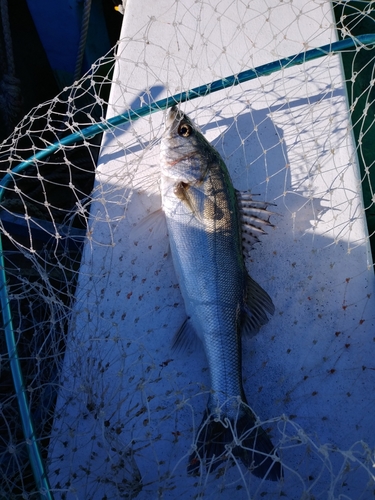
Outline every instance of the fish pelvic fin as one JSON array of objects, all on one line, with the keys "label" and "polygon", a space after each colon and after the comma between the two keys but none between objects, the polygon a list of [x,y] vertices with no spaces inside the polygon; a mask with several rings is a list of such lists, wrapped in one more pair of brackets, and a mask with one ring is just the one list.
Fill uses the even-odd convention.
[{"label": "fish pelvic fin", "polygon": [[134,225],[129,234],[129,239],[133,242],[137,242],[141,239],[146,237],[149,241],[153,240],[157,241],[168,236],[168,232],[167,227],[166,218],[162,209],[160,208],[146,216],[136,224]]},{"label": "fish pelvic fin", "polygon": [[174,336],[172,344],[172,350],[177,352],[180,351],[185,351],[194,348],[196,348],[199,343],[199,340],[195,330],[191,322],[190,316],[188,317],[181,326]]},{"label": "fish pelvic fin", "polygon": [[199,475],[204,465],[208,472],[212,472],[231,458],[239,459],[250,472],[260,478],[276,481],[284,477],[281,463],[270,438],[264,429],[256,423],[255,417],[249,408],[245,406],[246,412],[234,422],[227,418],[219,419],[212,415],[206,410],[203,420],[197,434],[196,443],[196,449],[190,454],[187,471],[189,475]]}]

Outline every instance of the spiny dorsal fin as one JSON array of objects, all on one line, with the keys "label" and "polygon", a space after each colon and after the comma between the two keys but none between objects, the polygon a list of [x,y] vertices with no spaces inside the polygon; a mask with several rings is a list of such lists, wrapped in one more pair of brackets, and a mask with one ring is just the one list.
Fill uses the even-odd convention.
[{"label": "spiny dorsal fin", "polygon": [[250,252],[255,243],[259,242],[259,235],[266,234],[265,228],[274,226],[269,220],[270,216],[276,214],[268,209],[269,206],[275,206],[274,204],[253,199],[254,195],[249,191],[242,192],[236,190],[237,199],[239,210],[242,233],[242,240],[243,250],[245,255]]}]

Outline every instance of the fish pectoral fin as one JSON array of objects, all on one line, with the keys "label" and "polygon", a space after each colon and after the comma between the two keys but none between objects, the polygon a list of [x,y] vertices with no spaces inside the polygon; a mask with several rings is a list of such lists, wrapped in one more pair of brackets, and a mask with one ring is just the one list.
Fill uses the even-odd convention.
[{"label": "fish pectoral fin", "polygon": [[194,187],[190,184],[184,182],[180,182],[175,186],[174,191],[175,195],[181,200],[181,202],[185,203],[189,209],[194,215],[195,217],[200,218],[201,208],[199,200],[199,193],[196,193]]},{"label": "fish pectoral fin", "polygon": [[132,228],[129,234],[129,239],[135,242],[141,239],[146,238],[150,240],[160,240],[168,235],[166,219],[165,215],[162,209],[160,208],[145,217]]},{"label": "fish pectoral fin", "polygon": [[203,194],[201,188],[199,190],[200,182],[197,183],[199,187],[184,182],[180,182],[175,186],[174,193],[183,203],[185,203],[196,219],[204,223],[205,220],[213,220],[220,221],[225,215],[223,210],[215,200],[208,196]]},{"label": "fish pectoral fin", "polygon": [[172,350],[187,350],[193,348],[195,348],[198,342],[198,337],[189,317],[188,317],[181,326],[174,336],[172,346]]},{"label": "fish pectoral fin", "polygon": [[246,301],[243,313],[243,317],[241,327],[241,333],[249,337],[253,337],[259,330],[261,326],[265,325],[269,321],[268,314],[274,315],[275,307],[270,296],[268,294],[258,283],[249,276],[247,277],[246,296]]}]

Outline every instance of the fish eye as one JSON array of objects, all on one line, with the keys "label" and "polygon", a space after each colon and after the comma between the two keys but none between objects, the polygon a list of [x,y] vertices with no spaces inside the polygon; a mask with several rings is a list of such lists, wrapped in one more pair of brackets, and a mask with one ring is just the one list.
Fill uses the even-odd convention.
[{"label": "fish eye", "polygon": [[187,123],[181,123],[178,128],[178,134],[183,137],[188,137],[191,135],[192,131],[192,127]]}]

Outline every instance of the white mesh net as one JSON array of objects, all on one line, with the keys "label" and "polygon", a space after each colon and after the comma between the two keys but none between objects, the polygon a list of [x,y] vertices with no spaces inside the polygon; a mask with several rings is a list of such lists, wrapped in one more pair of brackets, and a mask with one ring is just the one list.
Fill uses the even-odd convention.
[{"label": "white mesh net", "polygon": [[[360,44],[343,55],[330,55],[181,105],[223,157],[237,189],[250,189],[276,206],[275,226],[254,250],[248,265],[251,275],[269,292],[277,311],[256,337],[243,344],[243,382],[248,401],[275,445],[285,474],[276,483],[254,477],[228,449],[228,458],[214,472],[188,477],[186,467],[211,390],[206,358],[201,347],[185,352],[171,351],[172,339],[186,315],[166,239],[140,232],[143,218],[160,207],[159,176],[159,146],[165,115],[162,111],[59,150],[15,175],[5,189],[0,216],[8,290],[24,383],[41,455],[47,471],[51,495],[62,499],[169,498],[279,498],[302,499],[333,498],[368,499],[374,495],[373,387],[374,383],[374,279],[370,248],[374,211],[373,176],[373,49]],[[136,2],[128,1],[116,56],[99,60],[85,77],[52,100],[31,111],[1,145],[0,166],[3,173],[54,142],[93,123],[226,76],[339,40],[374,31],[373,2],[284,1],[184,1]],[[0,422],[1,498],[39,498],[47,495],[35,485],[27,452],[30,442],[24,438],[5,343],[2,339]],[[111,85],[110,100],[102,97]],[[109,77],[102,77],[104,64]]]}]

